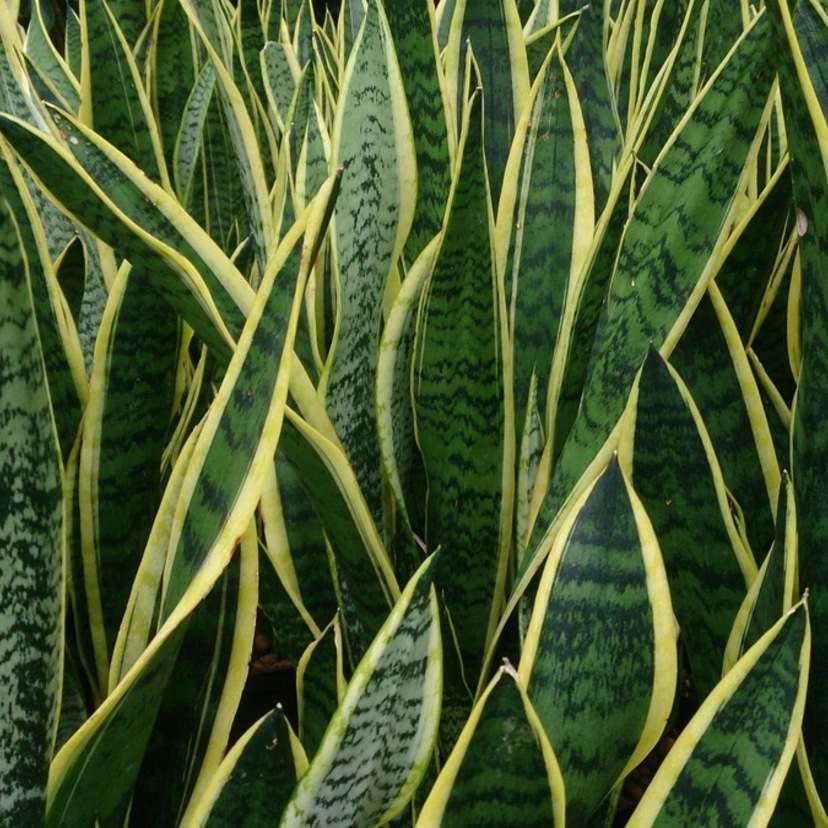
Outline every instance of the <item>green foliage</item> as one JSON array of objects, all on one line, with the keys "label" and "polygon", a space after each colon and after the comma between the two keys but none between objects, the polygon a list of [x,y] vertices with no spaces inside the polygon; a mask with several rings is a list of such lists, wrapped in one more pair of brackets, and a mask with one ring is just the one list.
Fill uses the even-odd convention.
[{"label": "green foliage", "polygon": [[[828,645],[826,473],[828,378],[828,13],[822,0],[573,3],[542,0],[347,0],[322,19],[310,0],[87,0],[56,14],[57,3],[33,0],[0,11],[0,388],[0,823],[29,826],[418,825],[827,825],[828,739],[825,685]],[[298,715],[276,710],[237,735],[257,615],[274,627],[279,653],[295,666]]]}]

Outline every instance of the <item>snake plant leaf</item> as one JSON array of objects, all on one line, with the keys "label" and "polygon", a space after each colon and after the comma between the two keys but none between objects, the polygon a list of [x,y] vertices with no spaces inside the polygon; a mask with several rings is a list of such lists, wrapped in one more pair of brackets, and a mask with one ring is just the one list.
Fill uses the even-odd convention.
[{"label": "snake plant leaf", "polygon": [[57,101],[65,108],[77,114],[79,102],[79,94],[78,83],[67,66],[64,56],[58,53],[48,33],[43,16],[44,0],[37,0],[32,6],[31,16],[25,39],[25,55],[29,62],[29,70],[38,74]]},{"label": "snake plant leaf", "polygon": [[[241,329],[246,312],[252,304],[252,292],[241,275],[200,227],[184,211],[181,205],[146,177],[116,150],[69,116],[53,113],[66,140],[60,142],[5,115],[0,116],[0,130],[20,154],[40,182],[62,206],[142,270],[162,294],[223,358],[229,358],[230,342]],[[168,264],[180,275],[172,276]],[[77,154],[77,161],[67,147]]]},{"label": "snake plant leaf", "polygon": [[800,602],[768,631],[723,678],[679,736],[628,823],[633,828],[695,824],[717,826],[768,825],[800,735],[810,659],[810,624],[805,604]]},{"label": "snake plant leaf", "polygon": [[281,825],[336,826],[373,825],[387,821],[401,811],[413,795],[427,767],[436,736],[439,717],[442,658],[437,601],[433,583],[436,556],[431,556],[412,578],[354,674],[308,771],[300,780],[282,818]]},{"label": "snake plant leaf", "polygon": [[573,310],[578,293],[578,280],[593,233],[593,197],[582,116],[573,82],[559,50],[555,47],[542,68],[532,89],[529,106],[518,124],[498,212],[498,245],[502,252],[508,243],[510,255],[506,263],[505,291],[510,305],[516,422],[522,423],[525,416],[524,406],[533,372],[538,375],[538,410],[545,412],[556,342],[567,327],[563,320],[565,299]]},{"label": "snake plant leaf", "polygon": [[335,175],[286,236],[270,261],[232,361],[210,410],[183,485],[186,494],[178,508],[170,546],[175,552],[165,585],[162,618],[170,614],[195,577],[204,589],[230,556],[237,540],[249,521],[267,479],[267,468],[272,464],[281,429],[289,379],[291,354],[308,272],[313,264],[336,197],[339,178]]},{"label": "snake plant leaf", "polygon": [[792,197],[792,180],[786,164],[781,164],[778,172],[764,189],[750,209],[752,214],[729,253],[716,280],[736,324],[743,342],[749,344],[760,314],[767,289],[771,288],[774,272],[779,263],[780,251],[785,251],[785,244],[791,231],[790,221],[785,219],[790,213]]},{"label": "snake plant leaf", "polygon": [[478,63],[484,96],[485,148],[493,205],[498,203],[507,160],[514,135],[516,122],[523,110],[528,96],[530,82],[528,65],[522,27],[515,0],[457,0],[453,11],[446,50],[446,73],[449,98],[457,124],[462,123],[464,103],[462,99],[463,80],[462,73],[466,44],[470,44]]},{"label": "snake plant leaf", "polygon": [[[221,588],[211,592],[205,603],[212,603],[213,611],[206,607],[193,615],[158,717],[137,784],[131,813],[137,822],[144,824],[167,824],[186,823],[189,812],[198,805],[212,785],[234,733],[238,709],[248,680],[258,598],[258,542],[255,523],[251,522],[240,546],[240,552],[222,576]],[[175,774],[181,781],[179,787],[164,781],[164,773]],[[157,795],[162,788],[167,796]]]},{"label": "snake plant leaf", "polygon": [[86,375],[82,349],[77,330],[52,265],[47,227],[57,235],[64,229],[48,223],[55,215],[47,210],[42,220],[35,197],[31,193],[25,179],[4,148],[0,148],[0,187],[9,208],[19,223],[19,230],[26,258],[30,265],[30,289],[43,357],[53,414],[62,455],[67,458],[75,441],[78,427],[88,395]]},{"label": "snake plant leaf", "polygon": [[65,26],[64,49],[67,64],[72,74],[75,78],[79,78],[81,73],[81,46],[80,23],[79,19],[74,9],[69,7],[66,12]]},{"label": "snake plant leaf", "polygon": [[140,75],[128,43],[106,0],[91,2],[82,1],[80,5],[80,14],[83,44],[80,117],[84,122],[138,165],[153,181],[163,184],[168,182],[160,141],[160,137]]},{"label": "snake plant leaf", "polygon": [[779,484],[779,471],[773,451],[771,431],[738,332],[718,289],[718,280],[702,299],[671,357],[671,363],[687,385],[703,419],[716,453],[727,488],[749,519],[745,528],[746,537],[754,555],[761,558],[773,540],[773,506]]},{"label": "snake plant leaf", "polygon": [[670,586],[671,599],[700,698],[704,698],[720,680],[727,639],[750,582],[755,578],[756,567],[748,550],[744,547],[731,516],[725,485],[706,430],[685,385],[652,347],[641,370],[635,418],[635,443],[632,451],[633,483],[656,532]]},{"label": "snake plant leaf", "polygon": [[665,570],[654,531],[640,501],[627,482],[615,458],[593,486],[573,507],[553,546],[538,589],[518,671],[558,758],[565,783],[567,823],[583,825],[616,783],[650,751],[662,733],[674,697],[677,667],[676,632]]},{"label": "snake plant leaf", "polygon": [[[217,13],[213,19],[207,10],[210,4],[202,4],[188,0],[179,0],[186,12],[192,28],[205,49],[215,69],[227,134],[233,151],[234,167],[240,181],[249,225],[241,236],[252,235],[260,270],[265,270],[276,241],[267,190],[269,180],[264,163],[263,148],[260,144],[255,125],[247,108],[245,100],[232,75],[232,60],[227,53],[232,50],[230,25],[222,15]],[[218,36],[212,33],[211,24],[215,20]]]},{"label": "snake plant leaf", "polygon": [[[793,10],[784,0],[768,3],[780,59],[780,86],[787,123],[794,124],[789,135],[795,203],[807,226],[799,241],[801,268],[801,292],[799,330],[802,357],[794,408],[792,435],[792,475],[795,489],[799,547],[800,585],[813,591],[813,605],[809,607],[814,623],[812,690],[821,686],[827,675],[828,636],[824,634],[828,603],[821,587],[825,577],[824,544],[828,533],[828,512],[825,507],[826,474],[822,454],[828,435],[824,414],[828,349],[828,300],[823,277],[828,245],[828,129],[826,118],[828,64],[823,48],[826,29],[825,12],[810,2],[798,3]],[[803,730],[816,786],[824,798],[828,785],[828,737],[824,725],[828,711],[825,694],[811,691]]]},{"label": "snake plant leaf", "polygon": [[422,297],[417,327],[413,388],[416,434],[428,481],[426,526],[428,550],[444,547],[451,564],[443,567],[437,577],[444,601],[454,621],[457,640],[462,643],[467,681],[475,682],[480,672],[480,662],[494,622],[493,609],[503,588],[506,539],[502,527],[510,522],[512,485],[505,483],[513,469],[514,424],[504,419],[506,407],[501,361],[505,304],[501,285],[497,283],[491,242],[492,225],[482,134],[483,124],[481,95],[472,98],[439,252]]},{"label": "snake plant leaf", "polygon": [[203,145],[203,131],[215,85],[215,71],[211,63],[206,63],[199,74],[189,96],[182,116],[180,129],[175,138],[172,167],[176,192],[182,204],[190,204],[194,177],[197,167],[197,161]]},{"label": "snake plant leaf", "polygon": [[302,70],[291,45],[272,41],[265,44],[260,57],[262,73],[266,81],[265,92],[273,114],[280,129],[284,132],[291,122],[287,116],[298,81],[299,74]]},{"label": "snake plant leaf", "polygon": [[135,783],[129,818],[142,825],[177,825],[189,799],[198,799],[225,752],[231,727],[247,675],[253,641],[257,591],[257,540],[251,525],[242,541],[239,551],[195,613],[188,619],[185,635],[168,682],[157,700],[156,710],[149,706],[146,714],[157,713]]},{"label": "snake plant leaf", "polygon": [[14,16],[5,13],[0,20],[0,43],[3,47],[0,51],[0,77],[3,82],[0,88],[0,111],[13,114],[30,123],[41,126],[44,122],[42,111],[35,100],[34,91],[27,82],[24,66],[19,55],[22,50]]},{"label": "snake plant leaf", "polygon": [[[130,594],[135,574],[163,491],[159,471],[168,423],[172,416],[179,322],[174,310],[160,300],[151,285],[127,266],[122,269],[112,288],[101,325],[90,380],[90,398],[85,409],[80,464],[80,519],[87,598],[101,686],[105,686],[109,668],[109,657]],[[152,327],[143,323],[152,317]]]},{"label": "snake plant leaf", "polygon": [[285,715],[278,709],[271,712],[251,728],[228,753],[210,787],[194,809],[189,812],[181,824],[183,828],[203,825],[209,828],[262,828],[273,825],[280,816],[289,799],[297,779],[307,766],[307,759]]},{"label": "snake plant leaf", "polygon": [[780,488],[774,540],[754,583],[750,587],[731,630],[725,661],[725,672],[786,612],[793,606],[795,597],[797,550],[795,500],[792,485],[786,473]]},{"label": "snake plant leaf", "polygon": [[515,514],[516,536],[518,540],[518,564],[525,549],[529,527],[529,518],[531,506],[531,500],[544,448],[544,437],[541,417],[537,405],[537,378],[534,373],[531,377],[518,459],[518,473],[515,500]]},{"label": "snake plant leaf", "polygon": [[533,531],[531,562],[564,497],[587,468],[618,422],[634,377],[651,344],[670,353],[715,270],[728,225],[728,215],[770,90],[773,70],[769,56],[770,33],[766,14],[756,19],[691,108],[660,155],[639,196],[632,216],[627,224],[607,298],[598,324],[580,410],[561,454]]},{"label": "snake plant leaf", "polygon": [[399,594],[392,566],[353,472],[340,447],[334,444],[288,408],[280,446],[287,460],[291,463],[315,509],[331,545],[340,579],[345,581],[353,598],[359,621],[372,636],[378,631]]},{"label": "snake plant leaf", "polygon": [[417,164],[417,202],[411,229],[406,242],[405,252],[409,261],[413,261],[437,233],[441,227],[451,180],[451,161],[454,145],[450,136],[446,115],[446,98],[445,80],[440,60],[436,58],[437,52],[435,12],[432,3],[406,3],[392,2],[386,4],[386,14],[399,62],[412,124]]},{"label": "snake plant leaf", "polygon": [[563,826],[565,795],[561,772],[545,732],[526,692],[513,669],[509,665],[501,668],[477,703],[456,744],[421,811],[417,825],[425,827],[442,825],[478,827],[491,826]]},{"label": "snake plant leaf", "polygon": [[147,11],[129,0],[107,0],[110,12],[124,36],[125,41],[130,50],[135,50],[147,23]]},{"label": "snake plant leaf", "polygon": [[0,546],[2,553],[0,588],[2,658],[0,681],[5,691],[0,723],[0,821],[10,824],[42,824],[45,811],[45,785],[55,736],[57,706],[59,699],[62,622],[63,566],[61,461],[34,312],[30,282],[38,262],[28,260],[16,217],[5,197],[0,204],[0,344],[4,359],[0,364],[0,409],[3,418],[0,433]]},{"label": "snake plant leaf", "polygon": [[329,723],[344,695],[346,684],[343,669],[343,640],[339,618],[335,618],[318,638],[308,646],[297,665],[296,686],[299,711],[299,733],[302,744],[309,755],[314,756],[319,748]]},{"label": "snake plant leaf", "polygon": [[388,314],[382,334],[378,358],[376,390],[377,400],[377,432],[385,476],[395,496],[403,520],[413,532],[407,499],[410,495],[409,480],[415,457],[413,415],[411,400],[411,364],[416,316],[423,288],[434,266],[443,235],[437,234],[412,264]]},{"label": "snake plant leaf", "polygon": [[[277,452],[275,469],[278,480],[272,492],[267,490],[263,493],[260,512],[262,518],[267,555],[283,583],[291,579],[290,591],[296,593],[292,600],[298,599],[312,620],[305,619],[312,631],[317,634],[337,612],[337,603],[322,522],[302,485],[302,480],[281,450]],[[284,571],[289,567],[291,572]]]},{"label": "snake plant leaf", "polygon": [[[183,638],[186,624],[182,624],[153,641],[140,666],[135,668],[63,747],[53,760],[49,773],[48,802],[45,824],[48,828],[70,825],[93,825],[97,819],[101,826],[122,825],[147,743],[150,737],[156,710],[173,668]],[[110,784],[101,787],[100,779],[110,779]]]},{"label": "snake plant leaf", "polygon": [[601,213],[608,201],[615,162],[620,154],[621,145],[615,105],[606,71],[603,44],[603,14],[600,6],[591,3],[580,10],[574,36],[566,52],[566,60],[574,79],[586,130],[593,184],[594,200],[596,215]]},{"label": "snake plant leaf", "polygon": [[180,37],[181,33],[188,25],[186,14],[179,3],[164,2],[155,14],[155,24],[151,31],[147,61],[154,69],[148,86],[160,135],[167,168],[174,177],[176,166],[174,162],[174,152],[186,105],[200,73],[189,38]]},{"label": "snake plant leaf", "polygon": [[[371,0],[345,72],[333,132],[333,158],[346,168],[334,223],[335,248],[339,267],[336,277],[337,317],[325,383],[327,408],[375,517],[381,515],[381,466],[377,447],[373,388],[383,296],[386,281],[401,251],[411,224],[416,196],[416,166],[414,146],[402,79],[385,13],[378,0]],[[347,16],[362,0],[344,4],[342,14]]]},{"label": "snake plant leaf", "polygon": [[[101,827],[123,825],[139,772],[181,650],[187,639],[188,627],[192,624],[196,631],[213,628],[223,622],[221,610],[223,584],[220,575],[210,596],[195,588],[180,606],[177,619],[163,626],[137,662],[129,669],[94,713],[63,747],[52,762],[48,785],[46,826],[91,825],[97,820]],[[242,544],[241,559],[250,558],[255,552],[254,535],[249,531],[250,539]],[[189,716],[194,714],[192,684],[189,693],[185,690]],[[190,683],[202,676],[191,665],[188,671]],[[251,619],[252,604],[248,603],[246,614]],[[101,788],[101,778],[109,779],[109,784]]]}]

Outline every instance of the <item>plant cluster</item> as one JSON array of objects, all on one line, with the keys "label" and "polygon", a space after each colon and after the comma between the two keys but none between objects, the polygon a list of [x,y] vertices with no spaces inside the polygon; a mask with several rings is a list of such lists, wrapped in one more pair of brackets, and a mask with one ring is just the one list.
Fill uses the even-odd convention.
[{"label": "plant cluster", "polygon": [[[58,14],[47,0],[0,8],[0,824],[20,826],[393,826],[828,825],[821,797],[828,788],[828,566],[828,279],[828,15],[823,0],[603,0],[344,0],[334,15],[308,0],[82,0]],[[296,666],[296,718],[276,708],[239,736],[232,730],[248,675],[258,619],[274,629],[278,656]]]}]

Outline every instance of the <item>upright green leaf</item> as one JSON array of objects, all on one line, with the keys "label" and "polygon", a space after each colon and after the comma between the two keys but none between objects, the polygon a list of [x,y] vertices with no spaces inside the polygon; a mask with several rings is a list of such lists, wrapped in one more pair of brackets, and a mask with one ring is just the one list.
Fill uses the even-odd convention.
[{"label": "upright green leaf", "polygon": [[456,173],[442,243],[422,298],[418,322],[413,379],[416,435],[428,478],[426,543],[430,551],[442,546],[451,565],[443,566],[437,579],[461,645],[468,682],[475,682],[480,672],[480,662],[494,622],[493,611],[505,578],[501,514],[512,506],[503,506],[505,469],[511,470],[512,461],[503,458],[513,436],[507,433],[501,353],[504,300],[496,279],[491,240],[491,220],[482,134],[482,97],[476,94],[470,105],[470,116]]},{"label": "upright green leaf", "polygon": [[828,599],[823,588],[826,570],[825,556],[828,527],[825,492],[828,482],[823,454],[828,440],[828,424],[824,415],[828,389],[828,296],[824,276],[828,252],[828,60],[824,48],[827,26],[824,8],[808,0],[791,9],[785,0],[774,0],[769,5],[780,62],[780,85],[789,133],[795,201],[804,233],[799,241],[801,261],[801,299],[799,303],[799,334],[802,358],[793,414],[792,443],[793,476],[799,536],[800,586],[811,589],[814,603],[809,607],[814,619],[813,663],[814,668],[804,730],[815,781],[824,799],[828,788],[828,696],[818,691],[828,676],[828,637],[824,630],[828,613]]},{"label": "upright green leaf", "polygon": [[728,636],[747,589],[757,570],[749,551],[745,549],[732,519],[724,482],[708,435],[688,390],[653,348],[644,363],[639,383],[635,422],[635,445],[632,452],[633,484],[649,516],[658,539],[670,585],[671,598],[699,697],[704,698],[720,680]]},{"label": "upright green leaf", "polygon": [[436,595],[433,585],[435,558],[430,557],[411,580],[352,677],[344,697],[306,774],[301,778],[282,818],[280,825],[336,826],[371,825],[382,823],[396,815],[412,797],[426,769],[435,740],[439,718],[442,657]]},{"label": "upright green leaf", "polygon": [[537,594],[520,664],[520,675],[560,763],[566,790],[567,823],[585,824],[612,787],[651,750],[662,733],[673,699],[677,672],[676,632],[665,571],[653,529],[640,502],[625,480],[616,458],[571,513],[549,556]]},{"label": "upright green leaf", "polygon": [[544,730],[528,696],[511,666],[507,665],[501,669],[479,700],[419,815],[418,824],[426,828],[442,824],[460,827],[478,828],[514,825],[524,828],[564,825],[565,792],[561,772]]},{"label": "upright green leaf", "polygon": [[514,0],[457,0],[453,11],[446,54],[448,91],[458,125],[462,122],[463,110],[467,104],[463,99],[463,71],[466,49],[470,46],[478,63],[483,90],[485,127],[485,148],[493,205],[498,203],[507,159],[514,135],[516,122],[522,112],[528,95],[530,80],[521,23]]},{"label": "upright green leaf", "polygon": [[37,263],[27,259],[16,217],[4,197],[0,203],[0,434],[0,608],[0,678],[4,699],[0,715],[0,822],[11,825],[42,825],[45,812],[45,786],[55,737],[57,704],[59,700],[63,601],[62,489],[60,452],[51,411],[41,347],[34,315],[30,282]]},{"label": "upright green leaf", "polygon": [[[374,515],[378,518],[381,512],[381,470],[376,438],[373,379],[376,368],[379,328],[385,284],[404,243],[410,226],[416,193],[415,156],[403,84],[384,10],[378,0],[371,1],[353,48],[342,85],[333,133],[334,161],[344,168],[341,193],[334,222],[337,263],[336,289],[337,299],[336,326],[327,370],[326,397],[328,410]],[[343,7],[343,14],[360,1],[354,0]]]},{"label": "upright green leaf", "polygon": [[80,7],[84,50],[80,116],[83,120],[138,165],[154,181],[164,184],[167,180],[166,168],[163,160],[158,132],[143,84],[128,43],[106,0],[82,1]]},{"label": "upright green leaf", "polygon": [[801,729],[810,658],[810,625],[805,604],[801,603],[782,618],[756,643],[723,679],[682,732],[650,784],[628,825],[634,828],[696,824],[710,826],[767,825],[794,754]]},{"label": "upright green leaf", "polygon": [[623,237],[608,296],[597,328],[581,408],[561,455],[537,521],[530,546],[535,551],[568,492],[589,465],[618,422],[636,371],[651,344],[669,353],[718,265],[717,252],[723,244],[730,207],[740,182],[770,90],[773,69],[769,56],[769,26],[765,14],[757,19],[680,124],[658,159],[645,183]]},{"label": "upright green leaf", "polygon": [[406,242],[406,254],[410,261],[414,260],[438,231],[441,226],[451,179],[452,144],[447,123],[445,97],[445,83],[436,40],[436,23],[432,2],[386,3],[389,27],[399,62],[411,119],[417,161],[417,203],[410,234]]}]

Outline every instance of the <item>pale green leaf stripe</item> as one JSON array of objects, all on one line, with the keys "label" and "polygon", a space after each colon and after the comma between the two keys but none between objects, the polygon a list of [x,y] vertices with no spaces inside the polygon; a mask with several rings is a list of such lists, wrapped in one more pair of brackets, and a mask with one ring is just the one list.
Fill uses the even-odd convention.
[{"label": "pale green leaf stripe", "polygon": [[343,699],[306,774],[302,777],[280,823],[283,827],[314,826],[351,828],[356,825],[376,825],[387,821],[400,812],[413,795],[427,767],[439,722],[442,658],[437,601],[433,585],[435,556],[431,556],[414,575],[354,674]]},{"label": "pale green leaf stripe", "polygon": [[6,200],[0,201],[0,427],[0,643],[0,685],[4,699],[0,711],[0,825],[41,825],[45,814],[45,789],[56,724],[55,718],[61,683],[60,672],[62,621],[63,567],[61,461],[47,387],[42,352],[35,322],[30,283],[30,269],[38,264],[27,260],[18,226]]},{"label": "pale green leaf stripe", "polygon": [[501,828],[506,825],[524,828],[542,828],[565,825],[565,796],[563,778],[547,736],[527,694],[514,670],[508,664],[500,669],[475,706],[456,744],[419,815],[418,828],[430,828],[442,824],[456,828]]},{"label": "pale green leaf stripe", "polygon": [[416,169],[412,135],[401,76],[385,14],[378,0],[371,0],[346,69],[333,131],[334,159],[344,167],[342,188],[334,222],[336,257],[338,261],[336,326],[324,383],[329,413],[375,517],[380,517],[381,469],[376,437],[373,384],[377,359],[379,327],[386,280],[402,248],[412,220],[416,193]]},{"label": "pale green leaf stripe", "polygon": [[810,661],[810,626],[806,605],[802,601],[770,629],[725,676],[683,731],[655,776],[628,824],[632,828],[659,826],[700,825],[725,828],[736,826],[766,826],[770,820],[783,782],[795,752],[800,735]]},{"label": "pale green leaf stripe", "polygon": [[677,668],[676,630],[664,564],[651,523],[614,457],[606,471],[570,513],[552,548],[539,586],[518,670],[560,763],[566,789],[567,822],[584,825],[616,783],[645,757],[660,737],[673,702]]},{"label": "pale green leaf stripe", "polygon": [[650,345],[669,352],[686,325],[715,269],[729,210],[740,181],[771,86],[773,66],[769,58],[769,28],[766,14],[757,18],[684,119],[654,165],[627,226],[613,274],[611,287],[597,327],[581,408],[565,444],[532,534],[530,563],[568,492],[589,466],[615,426],[625,406],[632,381]]}]

